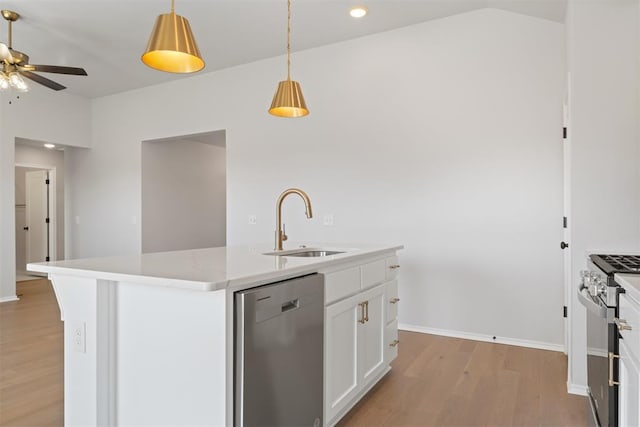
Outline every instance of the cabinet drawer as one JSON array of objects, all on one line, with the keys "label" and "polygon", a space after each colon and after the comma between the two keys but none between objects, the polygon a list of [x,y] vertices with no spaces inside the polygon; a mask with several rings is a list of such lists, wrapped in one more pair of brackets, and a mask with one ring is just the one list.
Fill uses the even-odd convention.
[{"label": "cabinet drawer", "polygon": [[386,280],[386,263],[384,259],[365,264],[362,267],[362,289],[366,289],[382,283]]},{"label": "cabinet drawer", "polygon": [[344,270],[325,274],[325,305],[361,291],[361,286],[360,267],[354,267]]},{"label": "cabinet drawer", "polygon": [[625,294],[620,294],[619,303],[620,301],[619,315],[619,319],[627,321],[624,323],[629,326],[632,330],[618,330],[623,339],[628,350],[640,361],[640,305],[630,298]]},{"label": "cabinet drawer", "polygon": [[385,331],[385,363],[388,364],[397,357],[398,351],[399,342],[398,337],[398,325],[397,320],[395,320],[386,326]]},{"label": "cabinet drawer", "polygon": [[386,280],[391,280],[397,277],[398,273],[400,267],[398,258],[397,256],[393,256],[385,259],[386,273]]},{"label": "cabinet drawer", "polygon": [[385,295],[386,317],[386,322],[389,323],[397,319],[397,314],[399,301],[398,294],[398,285],[397,280],[393,280],[386,283],[385,288]]}]

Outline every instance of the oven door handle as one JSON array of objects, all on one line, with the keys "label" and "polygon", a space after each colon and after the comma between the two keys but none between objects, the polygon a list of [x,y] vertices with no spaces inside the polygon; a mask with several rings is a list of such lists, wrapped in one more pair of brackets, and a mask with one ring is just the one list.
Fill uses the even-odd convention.
[{"label": "oven door handle", "polygon": [[602,318],[607,318],[607,307],[599,304],[595,303],[589,295],[587,287],[581,287],[578,293],[578,299],[583,306],[588,310],[594,314]]}]

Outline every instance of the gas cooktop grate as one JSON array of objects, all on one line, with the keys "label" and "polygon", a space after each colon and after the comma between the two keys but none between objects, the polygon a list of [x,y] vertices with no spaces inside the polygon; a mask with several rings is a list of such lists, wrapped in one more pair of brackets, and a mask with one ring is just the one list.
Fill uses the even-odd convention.
[{"label": "gas cooktop grate", "polygon": [[640,273],[640,255],[598,255],[603,261],[610,265],[615,272],[624,273]]}]

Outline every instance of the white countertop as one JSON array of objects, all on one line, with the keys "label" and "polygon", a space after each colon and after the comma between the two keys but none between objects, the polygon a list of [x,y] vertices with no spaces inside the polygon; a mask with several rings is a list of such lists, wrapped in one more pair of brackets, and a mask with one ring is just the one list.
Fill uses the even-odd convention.
[{"label": "white countertop", "polygon": [[640,274],[614,274],[614,280],[625,289],[626,293],[634,299],[640,303]]},{"label": "white countertop", "polygon": [[[126,256],[119,256],[58,261],[53,262],[28,264],[26,269],[37,272],[93,278],[142,284],[205,291],[210,291],[238,287],[248,284],[268,280],[274,280],[315,271],[339,263],[402,249],[401,245],[380,246],[362,245],[309,245],[308,248],[317,248],[346,251],[344,253],[322,257],[295,257],[264,255],[265,252],[274,252],[270,247],[221,247]],[[290,251],[284,250],[283,255]]]}]

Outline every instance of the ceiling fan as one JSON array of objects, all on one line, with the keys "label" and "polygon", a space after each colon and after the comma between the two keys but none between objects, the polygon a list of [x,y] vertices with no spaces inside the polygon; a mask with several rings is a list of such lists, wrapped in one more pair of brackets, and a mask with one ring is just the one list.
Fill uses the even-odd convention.
[{"label": "ceiling fan", "polygon": [[0,12],[3,18],[8,21],[8,45],[0,42],[0,90],[8,88],[10,86],[21,91],[27,91],[28,87],[21,76],[23,76],[35,82],[57,91],[65,89],[66,87],[54,81],[34,73],[34,71],[40,72],[86,76],[87,74],[83,68],[48,65],[35,65],[29,63],[29,56],[12,48],[12,23],[18,20],[20,16],[18,13],[8,10],[1,10]]}]

